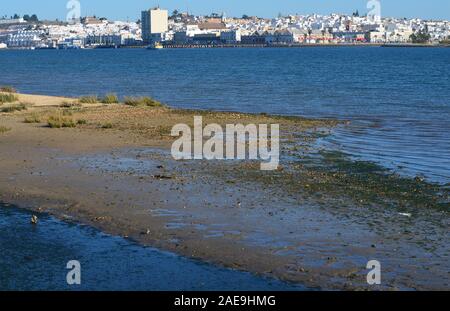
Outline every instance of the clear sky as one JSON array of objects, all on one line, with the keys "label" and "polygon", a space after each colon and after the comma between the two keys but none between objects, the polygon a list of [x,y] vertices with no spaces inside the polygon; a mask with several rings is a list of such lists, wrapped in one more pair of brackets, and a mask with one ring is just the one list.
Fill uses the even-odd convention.
[{"label": "clear sky", "polygon": [[[304,14],[311,13],[326,14],[335,12],[350,14],[358,9],[361,14],[367,13],[366,5],[368,0],[154,0],[80,0],[82,16],[91,15],[117,20],[137,20],[140,15],[140,11],[158,5],[162,8],[168,9],[171,13],[175,8],[181,11],[189,10],[190,13],[198,15],[214,12],[220,13],[225,12],[228,16],[257,15],[263,17],[276,17],[279,13],[286,14]],[[417,17],[431,19],[443,19],[450,20],[450,0],[381,0],[382,16],[405,17]],[[67,12],[66,6],[67,0],[0,0],[0,16],[17,14],[37,14],[40,19],[57,19],[64,20]]]}]

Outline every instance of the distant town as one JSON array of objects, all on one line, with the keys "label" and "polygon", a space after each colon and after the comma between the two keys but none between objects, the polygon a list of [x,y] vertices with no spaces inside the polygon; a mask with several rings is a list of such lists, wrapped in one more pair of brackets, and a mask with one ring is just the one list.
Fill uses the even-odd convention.
[{"label": "distant town", "polygon": [[385,18],[363,15],[357,11],[350,15],[337,14],[323,15],[288,15],[270,19],[253,16],[229,17],[224,14],[213,13],[208,16],[195,16],[185,12],[174,11],[170,13],[166,10],[158,8],[141,11],[139,20],[133,21],[111,21],[104,17],[91,16],[65,21],[52,21],[40,20],[35,14],[31,15],[4,17],[0,17],[0,49],[70,49],[93,48],[143,47],[157,43],[167,47],[227,47],[250,46],[281,46],[372,44],[426,44],[433,45],[450,43],[450,22],[445,20],[432,20],[397,18]]}]

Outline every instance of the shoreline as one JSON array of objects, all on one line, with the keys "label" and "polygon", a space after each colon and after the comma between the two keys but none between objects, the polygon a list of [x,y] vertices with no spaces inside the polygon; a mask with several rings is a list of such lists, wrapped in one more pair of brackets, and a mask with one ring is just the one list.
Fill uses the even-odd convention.
[{"label": "shoreline", "polygon": [[[239,45],[232,44],[210,45],[186,45],[168,44],[164,45],[164,49],[223,49],[233,49],[272,48],[276,49],[293,48],[303,48],[326,47],[330,48],[343,47],[367,47],[390,48],[449,48],[450,44],[441,43],[437,44],[404,43],[340,43],[316,44],[310,43],[312,44],[293,44],[279,45],[273,44],[269,45],[265,44],[237,44]],[[9,48],[0,49],[0,51],[15,50],[81,50],[124,49],[146,49],[146,46],[96,46],[92,47],[63,49],[55,48]]]},{"label": "shoreline", "polygon": [[[263,278],[249,273],[206,264],[203,262],[182,257],[174,253],[143,246],[131,240],[106,234],[90,226],[68,219],[62,221],[44,213],[35,213],[28,209],[0,203],[0,216],[3,232],[0,238],[4,258],[0,256],[0,279],[1,277],[0,290],[57,290],[70,291],[75,289],[66,284],[61,262],[76,258],[82,261],[83,271],[83,282],[74,290],[157,290],[221,290],[238,291],[248,290],[277,291],[282,290],[301,291],[307,288],[286,283],[275,279]],[[33,214],[37,216],[39,227],[31,225],[29,221]],[[184,271],[183,274],[174,275],[171,271]],[[30,283],[29,277],[31,273],[34,277]],[[47,277],[41,279],[42,274]]]},{"label": "shoreline", "polygon": [[[21,95],[34,102],[26,111],[0,114],[0,124],[12,129],[1,135],[0,168],[4,173],[0,180],[1,200],[52,214],[62,219],[70,217],[110,233],[183,255],[222,265],[324,289],[376,289],[365,284],[366,259],[380,258],[385,264],[387,282],[382,289],[434,289],[445,288],[446,281],[430,275],[441,275],[448,265],[441,244],[446,221],[446,204],[442,213],[435,207],[425,208],[428,201],[438,200],[433,186],[422,182],[384,177],[375,171],[366,177],[374,186],[373,192],[359,193],[357,179],[348,172],[341,176],[328,168],[324,170],[285,164],[284,170],[271,174],[263,174],[254,169],[254,163],[238,163],[174,161],[164,152],[170,144],[167,132],[170,125],[183,121],[187,123],[196,112],[166,108],[132,107],[121,105],[86,104],[60,107],[62,103],[76,99]],[[316,133],[318,128],[336,126],[336,121],[317,120],[224,112],[202,111],[208,122],[274,122],[281,122],[286,141],[312,143],[316,138],[307,132]],[[87,120],[85,124],[72,128],[52,129],[45,126],[45,116],[53,114],[56,109],[70,118]],[[385,209],[383,201],[402,202],[401,209]],[[37,113],[42,117],[39,123],[24,123],[24,118]],[[432,259],[423,256],[422,247],[434,249]],[[377,198],[375,193],[387,185],[393,188],[392,193],[386,190]],[[342,159],[327,158],[334,164],[351,165]],[[437,241],[427,240],[431,225]],[[407,196],[401,194],[394,183],[409,192]],[[391,258],[392,249],[397,249],[397,258]],[[399,212],[412,213],[412,217],[401,216]],[[420,197],[408,189],[419,189]],[[395,272],[399,265],[403,267],[402,272]],[[110,129],[103,128],[108,123],[112,125]],[[413,206],[425,207],[417,210]],[[406,231],[398,233],[400,227]]]}]

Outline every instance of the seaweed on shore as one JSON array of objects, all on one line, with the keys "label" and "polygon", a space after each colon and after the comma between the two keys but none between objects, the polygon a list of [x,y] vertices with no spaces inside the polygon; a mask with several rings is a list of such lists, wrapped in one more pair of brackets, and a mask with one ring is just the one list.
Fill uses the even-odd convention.
[{"label": "seaweed on shore", "polygon": [[243,162],[237,165],[224,165],[221,169],[207,170],[214,175],[219,175],[229,180],[238,180],[243,183],[248,182],[257,182],[262,189],[269,188],[277,192],[282,192],[297,200],[307,199],[323,202],[347,202],[354,206],[373,208],[377,206],[395,210],[399,212],[408,211],[425,211],[432,210],[450,212],[450,188],[441,185],[428,182],[421,178],[413,178],[401,176],[372,162],[360,161],[354,161],[341,152],[327,151],[321,151],[318,156],[307,155],[300,160],[294,160],[283,164],[282,169],[266,172],[259,170],[259,163],[252,161]]}]

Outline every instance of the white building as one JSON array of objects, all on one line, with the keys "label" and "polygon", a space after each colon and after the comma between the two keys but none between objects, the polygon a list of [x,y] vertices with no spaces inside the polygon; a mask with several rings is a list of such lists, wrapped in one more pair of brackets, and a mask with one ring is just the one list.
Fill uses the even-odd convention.
[{"label": "white building", "polygon": [[220,40],[224,43],[229,44],[233,44],[240,43],[241,41],[241,31],[239,30],[233,30],[231,31],[222,31],[220,35]]},{"label": "white building", "polygon": [[142,11],[141,18],[142,38],[145,43],[149,43],[155,41],[161,41],[164,33],[168,32],[168,11],[159,9],[160,8],[151,9],[146,11]]},{"label": "white building", "polygon": [[25,20],[22,18],[18,18],[16,19],[0,19],[0,25],[16,24],[25,23]]},{"label": "white building", "polygon": [[20,48],[33,47],[39,46],[42,42],[42,39],[39,37],[42,35],[42,31],[36,30],[30,30],[26,31],[20,31],[15,34],[8,35],[8,39],[6,43],[8,47],[16,47]]}]

